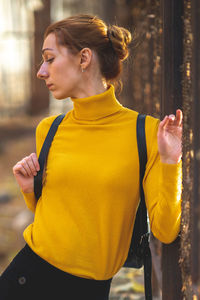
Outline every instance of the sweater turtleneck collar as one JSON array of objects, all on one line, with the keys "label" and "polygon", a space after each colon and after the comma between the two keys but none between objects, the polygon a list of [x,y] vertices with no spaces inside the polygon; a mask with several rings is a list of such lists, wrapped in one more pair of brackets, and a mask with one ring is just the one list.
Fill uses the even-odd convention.
[{"label": "sweater turtleneck collar", "polygon": [[85,120],[95,120],[106,117],[107,116],[113,114],[118,111],[122,109],[123,107],[118,101],[115,96],[114,86],[110,85],[108,89],[104,92],[103,93],[88,97],[84,98],[70,98],[73,102],[74,106],[73,112],[76,119]]}]

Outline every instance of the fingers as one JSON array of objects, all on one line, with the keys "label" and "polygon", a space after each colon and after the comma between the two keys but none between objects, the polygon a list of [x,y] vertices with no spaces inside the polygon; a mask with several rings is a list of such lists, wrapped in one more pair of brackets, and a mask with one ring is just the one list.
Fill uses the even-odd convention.
[{"label": "fingers", "polygon": [[40,168],[39,163],[37,157],[35,153],[32,153],[32,154],[26,157],[20,161],[14,166],[13,171],[14,174],[18,173],[22,173],[23,175],[27,177],[28,176],[32,177],[37,175],[37,170],[38,172]]},{"label": "fingers", "polygon": [[168,125],[178,126],[182,126],[182,122],[183,116],[182,112],[179,108],[177,111],[176,109],[176,116],[173,114],[168,115],[170,116],[165,116],[165,118],[160,123],[160,128],[163,129]]},{"label": "fingers", "polygon": [[183,118],[183,114],[181,110],[179,108],[176,112],[176,115],[177,125],[180,126],[182,125]]},{"label": "fingers", "polygon": [[21,163],[22,162],[18,162],[13,168],[13,173],[14,175],[21,174],[26,177],[28,177],[28,174],[26,170]]},{"label": "fingers", "polygon": [[161,121],[159,125],[159,129],[161,130],[165,129],[166,125],[167,126],[169,122],[169,117],[168,116],[164,116],[166,117]]},{"label": "fingers", "polygon": [[38,159],[35,153],[33,153],[28,157],[30,157],[31,161],[30,159],[30,165],[31,163],[34,170],[34,167],[36,172],[40,170],[40,166],[38,160]]}]

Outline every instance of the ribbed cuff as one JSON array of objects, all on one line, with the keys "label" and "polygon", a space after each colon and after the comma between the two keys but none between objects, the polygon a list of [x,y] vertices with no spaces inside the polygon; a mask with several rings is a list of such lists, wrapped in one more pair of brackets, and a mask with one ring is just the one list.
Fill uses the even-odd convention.
[{"label": "ribbed cuff", "polygon": [[162,176],[164,181],[168,181],[173,182],[175,183],[178,179],[179,182],[182,178],[182,161],[178,162],[180,163],[174,164],[168,164],[160,162],[161,163],[162,171]]},{"label": "ribbed cuff", "polygon": [[162,173],[161,180],[161,184],[163,187],[163,191],[167,199],[169,199],[172,204],[172,201],[175,205],[175,203],[179,205],[180,204],[182,189],[182,161],[181,161],[177,164],[169,164],[161,163]]},{"label": "ribbed cuff", "polygon": [[36,204],[36,200],[34,192],[26,193],[21,190],[23,189],[20,189],[21,192],[24,198],[26,204],[29,209],[33,212],[35,211]]}]

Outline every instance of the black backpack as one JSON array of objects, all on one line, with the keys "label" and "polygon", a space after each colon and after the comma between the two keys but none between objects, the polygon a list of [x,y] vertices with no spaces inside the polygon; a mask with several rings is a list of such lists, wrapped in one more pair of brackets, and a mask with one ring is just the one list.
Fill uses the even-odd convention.
[{"label": "black backpack", "polygon": [[[152,300],[151,275],[152,263],[151,258],[151,254],[149,244],[149,239],[150,233],[148,223],[148,219],[147,212],[144,195],[143,187],[142,183],[145,171],[147,159],[146,139],[145,134],[145,120],[146,116],[138,114],[137,123],[137,138],[138,150],[140,165],[140,203],[137,212],[131,241],[128,256],[125,262],[124,267],[133,268],[140,268],[144,265],[145,300]],[[42,192],[42,180],[45,163],[52,141],[57,130],[59,125],[65,116],[65,114],[61,114],[54,120],[49,130],[40,152],[39,159],[40,169],[37,174],[34,178],[34,191],[37,201],[40,197]]]}]

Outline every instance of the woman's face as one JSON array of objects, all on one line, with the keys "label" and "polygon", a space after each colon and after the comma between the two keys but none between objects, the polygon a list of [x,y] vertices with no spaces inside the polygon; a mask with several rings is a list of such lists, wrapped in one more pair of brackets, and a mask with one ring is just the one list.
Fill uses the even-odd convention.
[{"label": "woman's face", "polygon": [[80,55],[75,55],[70,52],[67,48],[58,44],[55,34],[51,32],[44,41],[42,50],[43,62],[37,74],[37,77],[44,80],[47,86],[53,95],[57,99],[63,99],[69,97],[75,97],[79,83],[81,79],[81,74]]}]

